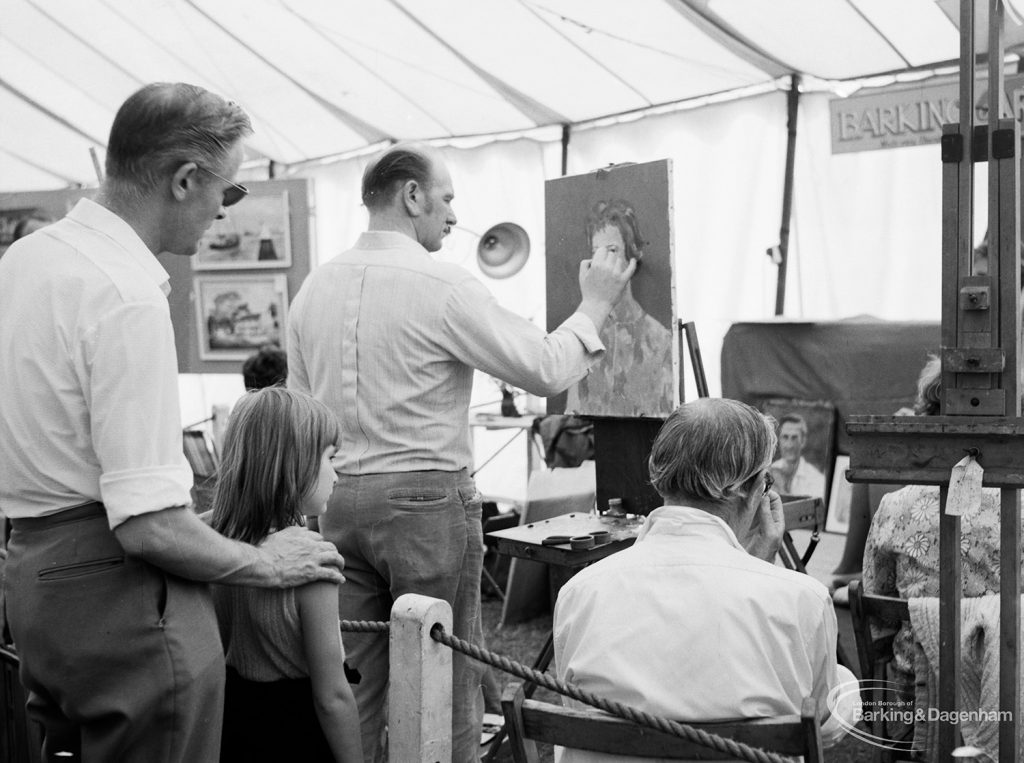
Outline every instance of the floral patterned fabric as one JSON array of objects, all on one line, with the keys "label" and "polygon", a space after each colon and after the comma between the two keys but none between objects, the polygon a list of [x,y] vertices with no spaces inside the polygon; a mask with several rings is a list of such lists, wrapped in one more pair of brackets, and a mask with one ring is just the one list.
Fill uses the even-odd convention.
[{"label": "floral patterned fabric", "polygon": [[[940,510],[939,487],[911,485],[884,496],[872,521],[866,543],[863,564],[863,588],[866,593],[904,598],[939,596],[939,524]],[[966,598],[998,593],[1000,584],[999,535],[999,489],[985,488],[979,509],[961,515],[961,556],[963,593]],[[908,623],[901,626],[895,637],[893,665],[899,677],[912,686],[914,679],[914,642],[913,633]]]}]

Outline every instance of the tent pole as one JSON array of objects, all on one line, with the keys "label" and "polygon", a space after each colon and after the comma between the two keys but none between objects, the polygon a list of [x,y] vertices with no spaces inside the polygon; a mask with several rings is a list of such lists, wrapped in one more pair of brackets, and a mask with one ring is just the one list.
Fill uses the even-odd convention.
[{"label": "tent pole", "polygon": [[567,175],[568,169],[568,154],[571,132],[571,125],[565,122],[562,126],[561,151],[561,174],[563,177]]},{"label": "tent pole", "polygon": [[775,310],[775,316],[784,315],[786,283],[788,259],[788,248],[792,203],[799,95],[800,76],[794,73],[790,75],[791,85],[787,99],[787,147],[782,212],[779,242],[779,256]]}]

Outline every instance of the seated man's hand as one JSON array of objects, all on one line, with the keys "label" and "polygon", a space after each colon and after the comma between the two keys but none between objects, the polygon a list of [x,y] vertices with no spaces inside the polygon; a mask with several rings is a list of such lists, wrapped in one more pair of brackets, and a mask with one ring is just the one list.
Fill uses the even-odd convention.
[{"label": "seated man's hand", "polygon": [[749,554],[769,562],[773,561],[781,545],[785,527],[785,517],[781,499],[778,493],[770,491],[761,498],[754,512],[750,529],[745,538],[739,538],[740,542]]},{"label": "seated man's hand", "polygon": [[344,560],[333,543],[324,540],[321,535],[299,527],[290,527],[270,535],[260,546],[260,549],[269,555],[278,573],[276,587],[287,588],[301,585],[319,580],[341,583],[345,580],[341,572],[344,567]]}]

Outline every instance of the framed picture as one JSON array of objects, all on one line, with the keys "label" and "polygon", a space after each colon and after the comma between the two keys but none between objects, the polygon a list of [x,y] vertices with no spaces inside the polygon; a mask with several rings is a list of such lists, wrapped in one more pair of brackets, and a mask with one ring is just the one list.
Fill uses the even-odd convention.
[{"label": "framed picture", "polygon": [[49,222],[53,222],[53,218],[43,210],[36,208],[21,208],[0,210],[0,257],[15,239],[16,234],[24,235],[41,227]]},{"label": "framed picture", "polygon": [[574,312],[580,301],[579,276],[581,263],[599,254],[637,262],[637,268],[616,306],[598,333],[606,349],[604,357],[591,368],[588,375],[562,394],[548,399],[547,413],[573,413],[592,417],[666,418],[680,401],[678,332],[676,328],[675,269],[672,231],[672,182],[671,161],[667,159],[647,163],[619,165],[585,174],[554,179],[545,182],[546,254],[545,258],[547,326],[552,331]]},{"label": "framed picture", "polygon": [[836,455],[827,514],[825,530],[829,532],[846,534],[849,528],[852,484],[846,480],[845,474],[849,466],[850,459],[848,455]]},{"label": "framed picture", "polygon": [[276,343],[283,347],[288,302],[287,281],[283,274],[247,275],[198,275],[194,280],[194,299],[196,307],[199,356],[204,360],[244,360],[262,345]]},{"label": "framed picture", "polygon": [[292,264],[288,191],[282,190],[272,193],[262,192],[259,186],[254,184],[249,195],[239,203],[225,210],[225,219],[215,221],[201,239],[197,253],[191,260],[194,271],[270,268],[286,268]]},{"label": "framed picture", "polygon": [[831,402],[773,398],[762,401],[761,410],[775,418],[778,444],[771,470],[775,481],[775,490],[784,495],[818,497],[827,505],[829,498],[829,480],[834,464],[834,450],[836,411]]}]

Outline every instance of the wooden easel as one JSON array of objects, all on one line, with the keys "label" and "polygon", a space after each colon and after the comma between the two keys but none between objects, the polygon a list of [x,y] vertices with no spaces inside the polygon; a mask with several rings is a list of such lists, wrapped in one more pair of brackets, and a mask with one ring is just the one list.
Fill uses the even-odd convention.
[{"label": "wooden easel", "polygon": [[[1024,485],[1024,427],[1020,400],[1021,348],[1019,226],[1020,132],[1015,120],[999,118],[1004,89],[1003,0],[989,0],[988,125],[974,126],[974,108],[961,107],[960,123],[943,126],[942,402],[939,416],[913,417],[850,416],[846,425],[851,438],[850,481],[938,485],[940,489],[940,622],[939,712],[959,711],[961,609],[960,516],[946,513],[952,467],[971,454],[984,468],[983,485],[1001,488],[1000,710],[1011,714],[999,724],[1000,762],[1015,763],[1019,760],[1017,730],[1020,717],[1018,678],[1020,667],[1020,490]],[[972,260],[973,162],[989,161],[989,274],[976,276]],[[960,0],[960,105],[975,104],[974,0]],[[956,723],[941,723],[937,761],[949,761],[958,740]]]},{"label": "wooden easel", "polygon": [[[597,465],[597,485],[596,496],[598,509],[606,510],[609,498],[619,498],[628,513],[645,515],[662,503],[661,498],[649,483],[646,462],[653,442],[665,419],[649,417],[625,418],[593,418],[595,441],[595,461]],[[680,321],[676,324],[681,358],[684,342],[688,349],[698,397],[708,397],[709,393],[694,322]],[[684,365],[681,359],[679,377],[680,400],[685,380]]]}]

